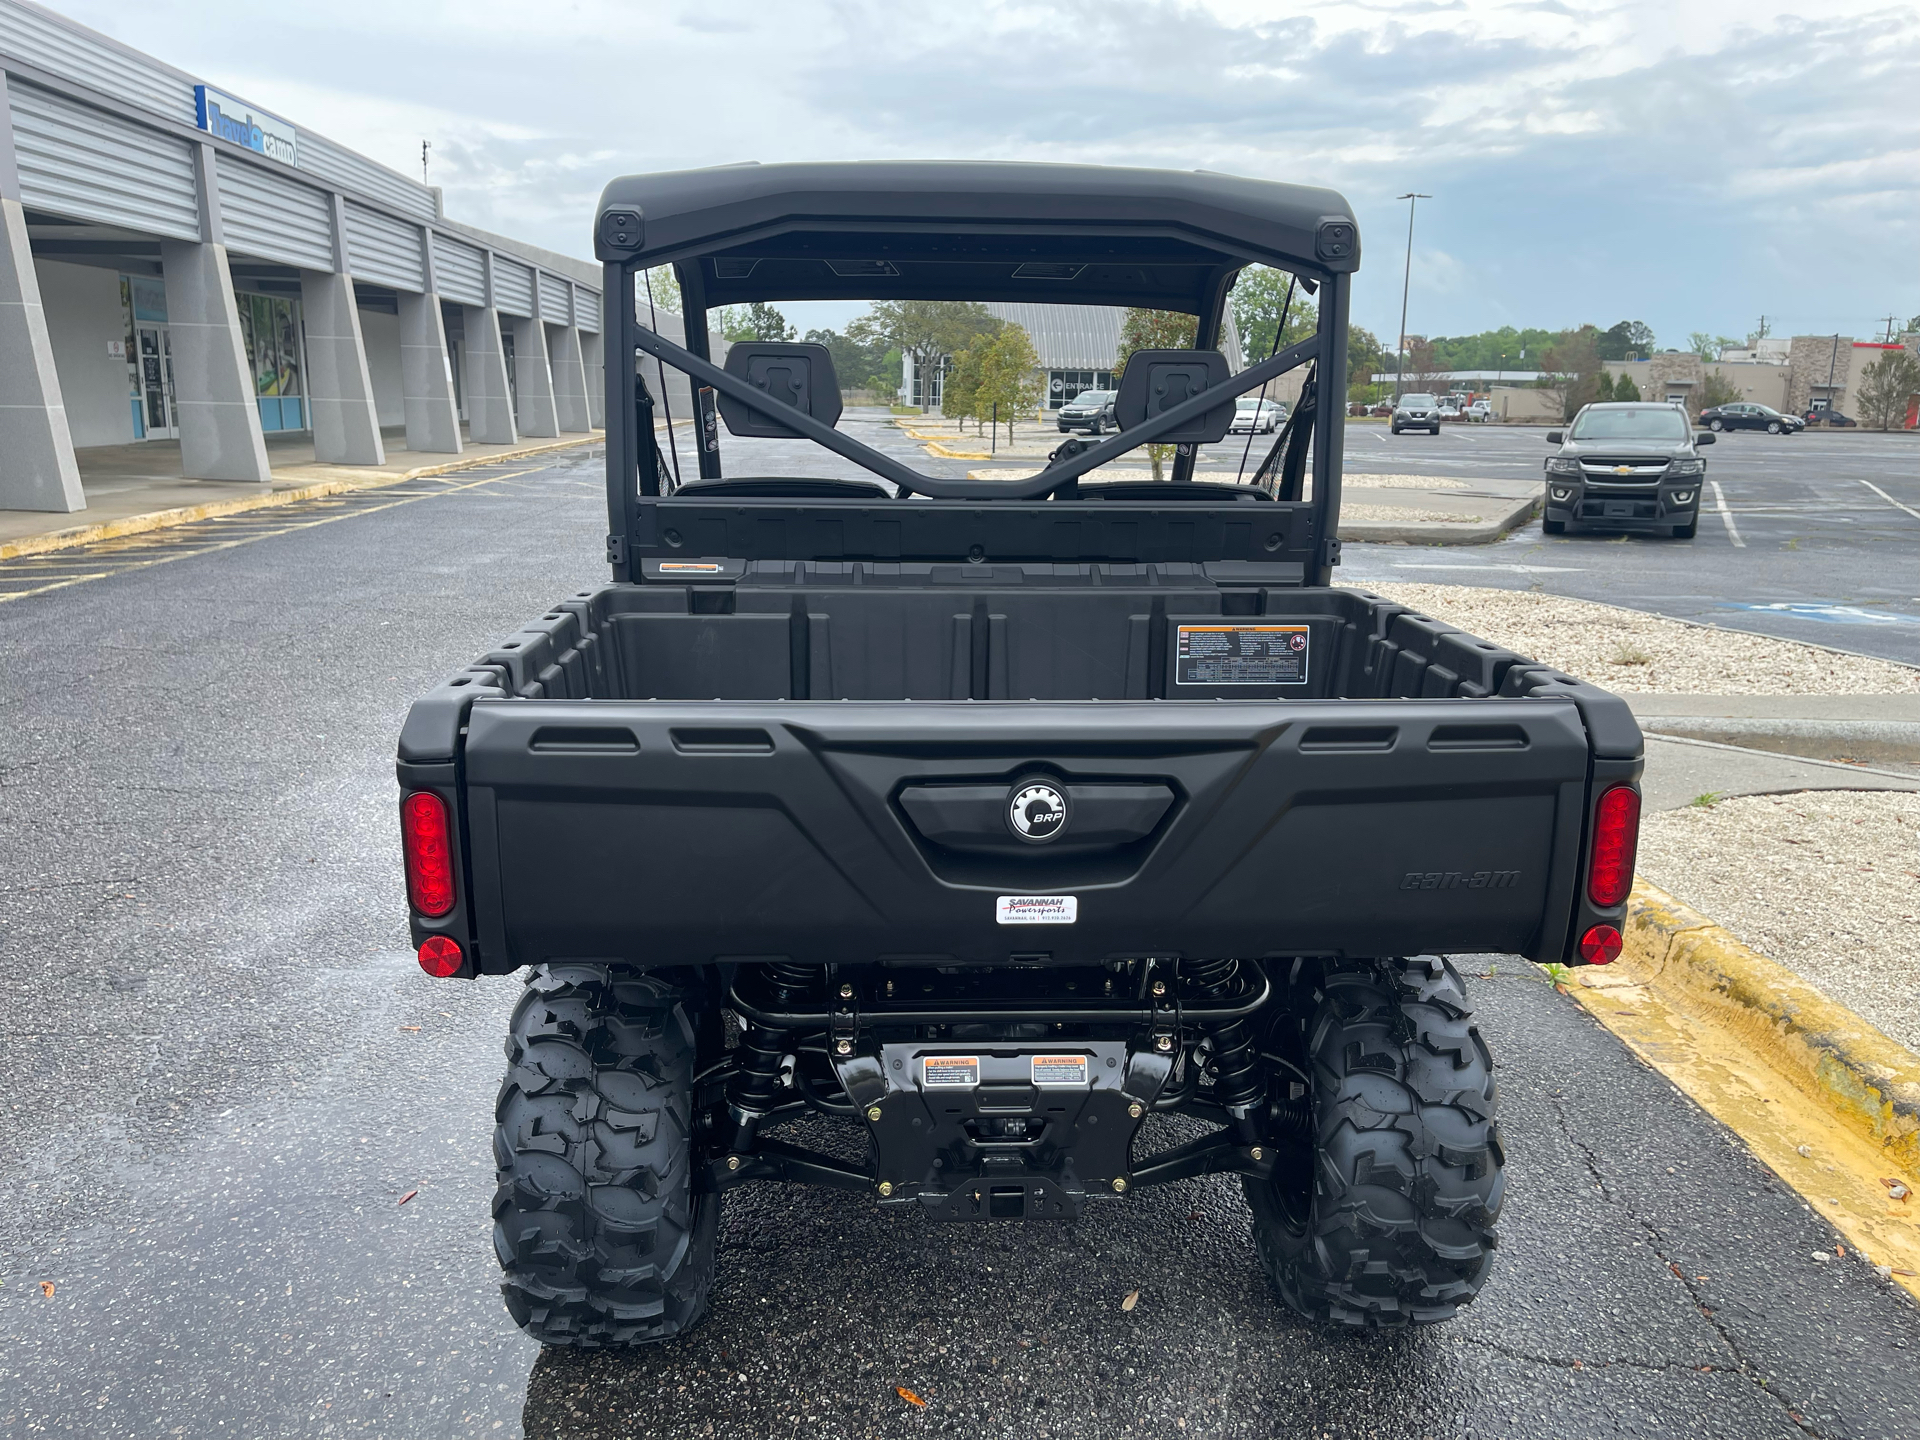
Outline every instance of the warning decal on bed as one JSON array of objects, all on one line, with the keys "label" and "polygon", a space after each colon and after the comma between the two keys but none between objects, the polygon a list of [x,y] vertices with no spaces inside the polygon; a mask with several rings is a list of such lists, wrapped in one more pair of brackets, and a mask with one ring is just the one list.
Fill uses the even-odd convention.
[{"label": "warning decal on bed", "polygon": [[1031,1057],[1031,1082],[1035,1087],[1084,1086],[1088,1083],[1088,1058],[1084,1055],[1037,1055]]},{"label": "warning decal on bed", "polygon": [[923,1066],[924,1084],[928,1087],[976,1087],[980,1082],[980,1062],[977,1056],[932,1055],[924,1057]]},{"label": "warning decal on bed", "polygon": [[1177,627],[1175,678],[1178,685],[1213,686],[1260,686],[1304,684],[1308,677],[1310,630],[1306,625],[1181,625]]}]

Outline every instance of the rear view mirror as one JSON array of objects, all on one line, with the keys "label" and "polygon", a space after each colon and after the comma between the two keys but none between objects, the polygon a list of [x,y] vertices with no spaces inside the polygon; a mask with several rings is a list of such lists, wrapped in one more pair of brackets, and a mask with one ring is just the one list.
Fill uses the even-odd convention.
[{"label": "rear view mirror", "polygon": [[[1225,385],[1231,376],[1227,360],[1219,351],[1185,350],[1139,350],[1129,356],[1115,403],[1116,424],[1125,432],[1209,389]],[[1227,396],[1221,404],[1178,429],[1155,438],[1154,444],[1216,443],[1225,437],[1235,414],[1235,397]]]},{"label": "rear view mirror", "polygon": [[773,402],[763,409],[722,393],[718,407],[731,435],[758,438],[798,438],[798,433],[777,419],[780,408],[789,406],[828,426],[836,426],[843,410],[840,392],[830,353],[824,345],[813,343],[742,342],[732,346],[723,368],[767,394]]},{"label": "rear view mirror", "polygon": [[1564,443],[1562,431],[1555,430],[1547,432],[1545,439],[1547,444],[1558,445]]},{"label": "rear view mirror", "polygon": [[1716,444],[1716,436],[1710,431],[1701,431],[1693,437],[1695,446]]}]

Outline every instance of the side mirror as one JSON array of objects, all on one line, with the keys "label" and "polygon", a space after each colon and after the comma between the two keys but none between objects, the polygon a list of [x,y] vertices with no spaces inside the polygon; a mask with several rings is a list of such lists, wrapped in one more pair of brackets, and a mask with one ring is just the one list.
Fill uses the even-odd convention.
[{"label": "side mirror", "polygon": [[1545,439],[1547,444],[1554,445],[1559,445],[1564,443],[1564,435],[1562,431],[1555,430],[1547,432]]},{"label": "side mirror", "polygon": [[1696,446],[1716,444],[1716,437],[1712,431],[1704,431],[1694,435],[1694,442]]}]

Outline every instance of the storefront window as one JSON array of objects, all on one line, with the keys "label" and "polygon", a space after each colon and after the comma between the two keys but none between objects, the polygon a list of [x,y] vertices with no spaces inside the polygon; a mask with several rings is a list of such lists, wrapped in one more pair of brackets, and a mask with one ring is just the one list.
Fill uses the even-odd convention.
[{"label": "storefront window", "polygon": [[1108,390],[1115,389],[1111,370],[1054,370],[1049,372],[1046,400],[1046,409],[1058,409],[1083,391],[1091,389]]},{"label": "storefront window", "polygon": [[298,301],[256,294],[237,294],[236,300],[264,432],[308,429],[310,424],[305,410],[300,340],[300,307]]}]

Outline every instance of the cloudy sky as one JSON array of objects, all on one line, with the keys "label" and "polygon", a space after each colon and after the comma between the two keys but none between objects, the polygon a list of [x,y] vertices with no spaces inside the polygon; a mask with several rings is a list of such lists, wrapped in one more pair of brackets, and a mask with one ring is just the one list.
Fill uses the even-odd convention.
[{"label": "cloudy sky", "polygon": [[198,0],[53,0],[58,10],[413,175],[426,137],[451,216],[583,256],[597,191],[611,174],[739,161],[902,157],[1078,160],[1225,171],[1336,187],[1357,206],[1366,257],[1355,290],[1356,321],[1389,338],[1397,331],[1409,190],[1424,191],[1413,249],[1410,331],[1431,334],[1643,318],[1667,344],[1697,330],[1744,337],[1764,314],[1776,333],[1872,333],[1920,308],[1920,6],[1835,0],[1804,9],[1774,0],[1334,0],[1314,7],[1263,0],[1123,0],[1104,6],[803,0],[766,4],[629,0],[330,1],[324,5],[235,9]]}]

